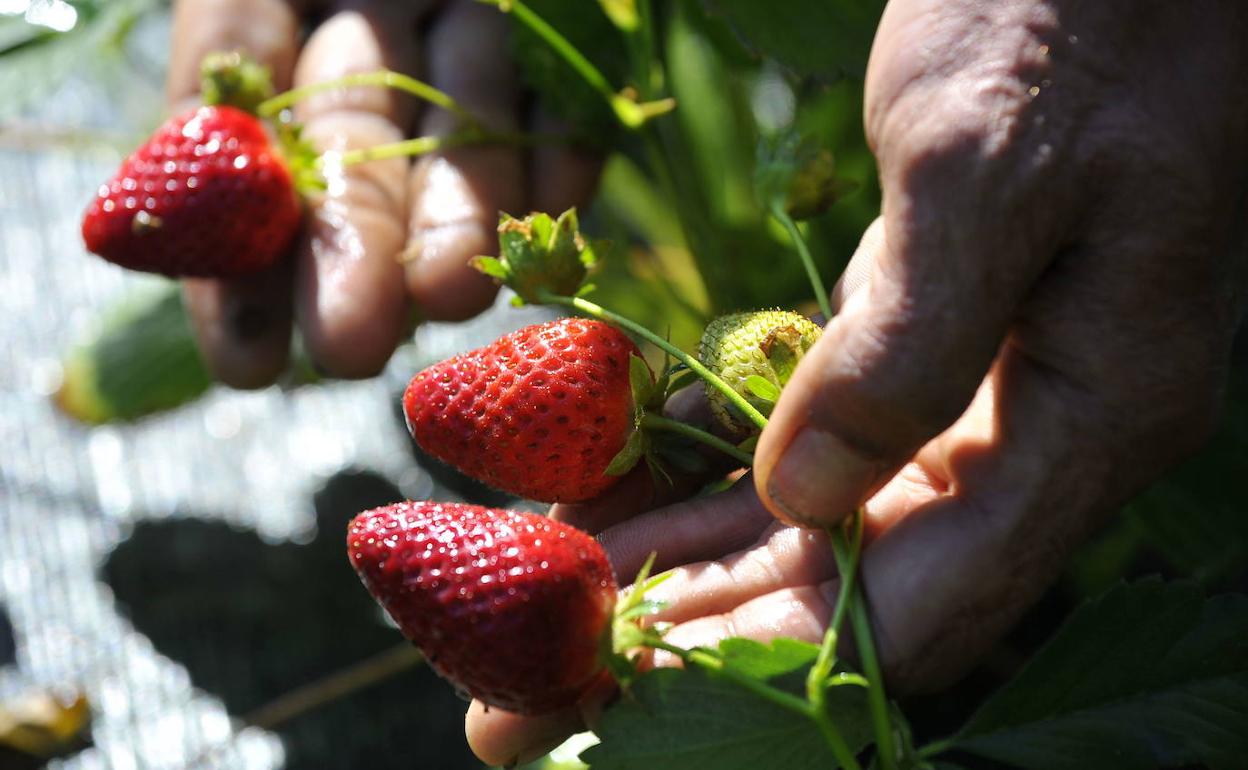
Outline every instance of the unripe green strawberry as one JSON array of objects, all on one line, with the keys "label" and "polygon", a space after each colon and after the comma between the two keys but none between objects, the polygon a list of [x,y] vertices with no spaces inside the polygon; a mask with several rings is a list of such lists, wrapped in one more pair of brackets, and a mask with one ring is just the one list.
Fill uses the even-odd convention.
[{"label": "unripe green strawberry", "polygon": [[[780,391],[790,378],[798,362],[821,335],[821,328],[800,314],[779,310],[738,313],[722,316],[712,321],[706,328],[699,344],[699,361],[764,414],[769,414]],[[712,411],[719,422],[731,430],[751,430],[754,426],[731,406],[726,396],[713,388],[706,388]]]}]

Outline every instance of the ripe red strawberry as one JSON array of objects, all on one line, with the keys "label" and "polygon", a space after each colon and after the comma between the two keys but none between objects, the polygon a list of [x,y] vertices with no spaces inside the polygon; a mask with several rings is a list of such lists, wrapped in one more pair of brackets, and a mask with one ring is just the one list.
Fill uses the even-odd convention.
[{"label": "ripe red strawberry", "polygon": [[598,541],[573,527],[539,515],[456,503],[404,502],[360,513],[350,524],[347,540],[348,556],[365,585],[440,675],[486,704],[521,713],[542,713],[572,704],[602,673],[617,589],[609,562]]},{"label": "ripe red strawberry", "polygon": [[287,249],[299,225],[300,204],[293,187],[291,173],[255,116],[231,106],[201,106],[169,120],[123,163],[115,177],[101,187],[82,220],[82,233],[87,249],[123,267],[173,276],[229,277],[253,272],[272,264]]},{"label": "ripe red strawberry", "polygon": [[638,424],[630,381],[630,356],[639,355],[635,344],[619,330],[596,320],[566,318],[520,329],[484,347],[460,355],[419,372],[410,382],[403,398],[408,427],[423,451],[494,487],[535,500],[547,502],[576,502],[592,498],[616,482],[620,476],[607,474],[608,466],[630,441]]}]

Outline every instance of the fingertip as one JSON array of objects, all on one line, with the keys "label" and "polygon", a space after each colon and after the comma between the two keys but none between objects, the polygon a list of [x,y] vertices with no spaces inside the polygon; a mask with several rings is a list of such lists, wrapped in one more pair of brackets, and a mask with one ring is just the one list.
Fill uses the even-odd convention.
[{"label": "fingertip", "polygon": [[864,453],[833,433],[808,425],[798,429],[786,446],[763,448],[761,440],[756,456],[755,485],[759,498],[775,517],[786,524],[803,527],[824,528],[840,523],[863,501],[888,479],[889,465]]},{"label": "fingertip", "polygon": [[292,328],[288,266],[284,263],[276,268],[238,281],[188,279],[183,282],[183,294],[200,353],[214,379],[232,388],[248,390],[262,388],[274,383],[287,368]]},{"label": "fingertip", "polygon": [[493,767],[511,767],[539,758],[559,745],[569,736],[583,729],[584,724],[579,710],[575,705],[549,714],[526,716],[488,706],[475,699],[470,705],[465,717],[465,736],[471,750],[484,763]]},{"label": "fingertip", "polygon": [[497,236],[494,228],[477,219],[463,219],[424,227],[414,226],[403,258],[408,293],[425,319],[437,321],[463,321],[491,307],[499,289],[497,282],[470,266],[469,262],[475,256],[493,254],[497,249]]}]

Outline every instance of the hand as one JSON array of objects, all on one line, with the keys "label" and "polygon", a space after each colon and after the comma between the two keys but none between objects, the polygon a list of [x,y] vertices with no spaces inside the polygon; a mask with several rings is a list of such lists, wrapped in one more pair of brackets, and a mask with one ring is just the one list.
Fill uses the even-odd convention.
[{"label": "hand", "polygon": [[[597,178],[598,160],[566,147],[544,146],[528,151],[509,146],[464,147],[417,160],[390,159],[349,167],[325,194],[309,199],[304,231],[294,246],[292,258],[259,275],[235,281],[187,280],[185,294],[204,356],[218,379],[237,388],[261,387],[274,381],[288,362],[292,324],[297,324],[311,360],[333,377],[367,377],[379,372],[408,331],[413,314],[431,320],[462,320],[488,307],[496,291],[495,283],[466,266],[471,256],[495,253],[498,211],[562,210],[587,198]],[[328,3],[330,11],[301,45],[301,26],[311,20],[297,0],[180,0],[175,13],[168,91],[171,104],[194,102],[202,56],[215,50],[240,50],[270,68],[277,90],[385,68],[418,76],[445,90],[492,129],[550,131],[550,120],[524,111],[514,65],[505,57],[508,20],[496,10],[469,0],[403,2],[384,0]],[[321,94],[297,105],[295,115],[318,150],[354,148],[454,130],[454,119],[442,111],[418,104],[409,96],[370,87]],[[526,170],[542,168],[540,184]]]},{"label": "hand", "polygon": [[[837,316],[788,384],[756,452],[754,486],[655,511],[605,530],[601,536],[623,578],[652,547],[678,575],[660,588],[678,645],[710,644],[725,636],[818,638],[835,596],[835,571],[820,534],[772,523],[768,509],[786,521],[823,527],[864,503],[869,540],[860,568],[887,677],[895,693],[931,689],[958,677],[1039,596],[1074,545],[1120,504],[1206,438],[1216,421],[1230,343],[1244,303],[1248,209],[1248,12],[1234,2],[1204,3],[1199,12],[1166,4],[896,0],[888,6],[873,49],[867,84],[866,128],[880,165],[885,207],[833,293]],[[594,698],[584,708],[533,719],[471,707],[466,728],[473,747],[488,762],[538,754],[593,716]]]}]

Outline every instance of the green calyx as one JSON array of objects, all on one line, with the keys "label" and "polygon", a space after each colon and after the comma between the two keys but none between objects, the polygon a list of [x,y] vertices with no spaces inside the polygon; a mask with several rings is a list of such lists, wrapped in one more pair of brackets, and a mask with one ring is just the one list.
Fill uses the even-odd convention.
[{"label": "green calyx", "polygon": [[[821,328],[805,317],[789,311],[771,310],[731,314],[717,318],[708,325],[699,344],[699,361],[763,414],[769,414],[800,360],[821,335]],[[742,417],[723,394],[708,388],[708,398],[713,414],[722,425],[733,430],[750,430],[755,426]]]},{"label": "green calyx", "polygon": [[823,213],[837,201],[856,188],[854,183],[837,177],[835,160],[831,152],[794,133],[788,132],[759,142],[755,168],[755,187],[758,198],[768,210],[781,210],[796,220],[808,219]]},{"label": "green calyx", "polygon": [[275,94],[269,69],[236,51],[220,51],[208,54],[201,62],[201,94],[204,104],[232,106],[256,115],[259,105]]},{"label": "green calyx", "polygon": [[519,220],[503,213],[498,227],[500,248],[500,257],[478,256],[471,263],[480,271],[499,280],[514,291],[521,303],[540,304],[543,293],[572,297],[581,292],[589,269],[596,260],[594,248],[580,233],[575,209],[569,209],[554,219],[543,213],[534,213]]},{"label": "green calyx", "polygon": [[670,625],[661,623],[644,624],[643,617],[659,613],[667,604],[646,598],[646,593],[672,577],[672,572],[666,572],[651,576],[651,571],[657,554],[652,551],[636,577],[631,589],[617,602],[609,629],[601,641],[600,657],[622,689],[626,689],[638,673],[637,666],[642,650],[662,641],[662,636]]}]

